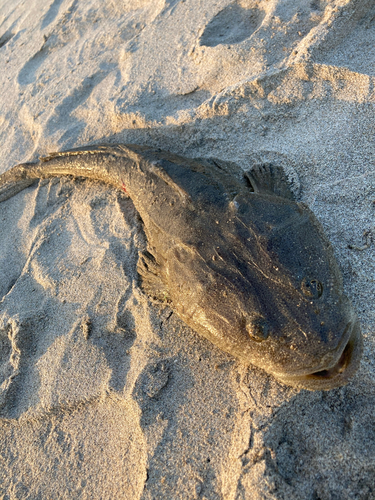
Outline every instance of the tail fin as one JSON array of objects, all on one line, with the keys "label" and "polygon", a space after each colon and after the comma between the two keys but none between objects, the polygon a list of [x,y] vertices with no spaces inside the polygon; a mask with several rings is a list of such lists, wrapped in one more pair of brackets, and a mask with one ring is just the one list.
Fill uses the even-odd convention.
[{"label": "tail fin", "polygon": [[31,185],[39,178],[32,174],[32,168],[37,164],[33,163],[26,163],[18,165],[0,176],[0,202],[4,201],[10,198]]}]

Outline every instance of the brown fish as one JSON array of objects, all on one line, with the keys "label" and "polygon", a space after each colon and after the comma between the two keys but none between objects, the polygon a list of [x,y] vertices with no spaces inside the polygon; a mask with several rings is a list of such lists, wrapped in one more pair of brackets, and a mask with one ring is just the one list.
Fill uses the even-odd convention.
[{"label": "brown fish", "polygon": [[189,159],[148,147],[133,145],[96,145],[52,154],[35,163],[19,165],[0,176],[0,201],[7,199],[39,179],[66,175],[100,180],[129,194],[142,219],[148,241],[148,250],[140,256],[138,266],[143,288],[149,295],[169,303],[184,322],[219,347],[247,364],[257,365],[285,384],[312,390],[326,390],[346,384],[359,366],[362,350],[362,337],[358,320],[350,302],[343,293],[342,278],[331,246],[314,214],[303,204],[295,201],[281,168],[270,164],[256,165],[249,173],[219,160]]}]

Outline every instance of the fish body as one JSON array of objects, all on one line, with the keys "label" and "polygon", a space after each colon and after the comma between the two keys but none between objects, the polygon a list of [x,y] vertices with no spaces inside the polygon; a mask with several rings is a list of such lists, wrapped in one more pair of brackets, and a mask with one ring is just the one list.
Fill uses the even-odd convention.
[{"label": "fish body", "polygon": [[331,246],[314,214],[303,204],[295,201],[281,168],[270,164],[256,165],[248,173],[233,164],[211,159],[189,159],[146,146],[130,145],[97,145],[52,154],[33,164],[19,165],[0,176],[0,201],[4,201],[40,178],[68,175],[99,180],[125,192],[132,200],[143,222],[149,248],[139,256],[138,269],[144,291],[152,297],[168,302],[184,322],[220,348],[246,363],[256,365],[286,384],[311,390],[326,390],[346,384],[359,366],[362,350],[362,338],[359,323],[351,303],[343,292],[342,277]]}]

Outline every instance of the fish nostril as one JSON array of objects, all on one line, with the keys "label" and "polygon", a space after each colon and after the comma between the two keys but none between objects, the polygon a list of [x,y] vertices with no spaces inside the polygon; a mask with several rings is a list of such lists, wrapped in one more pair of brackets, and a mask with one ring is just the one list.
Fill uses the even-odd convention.
[{"label": "fish nostril", "polygon": [[248,334],[251,339],[257,342],[261,342],[265,340],[269,337],[270,332],[270,328],[267,322],[263,319],[259,319],[246,323],[246,329]]}]

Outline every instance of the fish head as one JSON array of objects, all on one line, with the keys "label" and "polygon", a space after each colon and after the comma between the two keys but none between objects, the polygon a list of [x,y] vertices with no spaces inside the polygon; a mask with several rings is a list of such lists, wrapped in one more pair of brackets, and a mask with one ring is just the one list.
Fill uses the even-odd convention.
[{"label": "fish head", "polygon": [[[276,378],[287,384],[312,390],[326,390],[345,385],[359,367],[363,349],[360,325],[352,304],[344,292],[342,276],[331,245],[321,225],[311,210],[303,204],[281,198],[264,196],[257,200],[263,207],[262,213],[268,222],[264,227],[260,222],[257,228],[258,241],[264,256],[261,267],[267,282],[268,298],[262,301],[261,309],[266,320],[272,344],[272,372]],[[261,293],[266,294],[263,283]]]},{"label": "fish head", "polygon": [[254,195],[255,202],[237,198],[235,208],[217,232],[190,245],[176,245],[171,250],[169,276],[169,288],[175,309],[184,321],[215,344],[243,361],[260,367],[287,385],[313,390],[326,390],[346,384],[359,366],[362,350],[362,338],[359,323],[351,303],[343,291],[342,277],[331,246],[314,214],[304,205],[278,197]]}]

